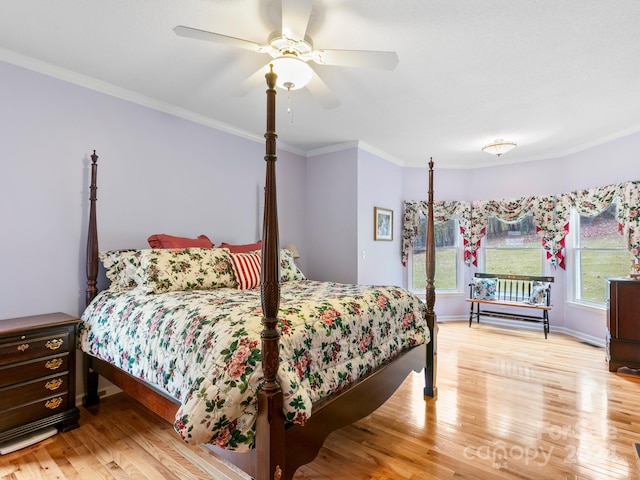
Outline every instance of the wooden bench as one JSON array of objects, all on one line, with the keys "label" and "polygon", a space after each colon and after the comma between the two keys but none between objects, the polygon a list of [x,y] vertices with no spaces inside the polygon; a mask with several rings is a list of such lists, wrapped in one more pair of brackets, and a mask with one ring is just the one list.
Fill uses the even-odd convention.
[{"label": "wooden bench", "polygon": [[[546,340],[549,329],[549,312],[552,308],[551,301],[551,283],[555,282],[553,276],[536,276],[475,273],[473,281],[469,284],[470,288],[470,294],[467,300],[470,304],[469,326],[471,326],[474,317],[478,323],[481,315],[492,317],[542,322]],[[528,313],[505,311],[487,310],[486,307],[505,307],[523,309]],[[532,312],[539,312],[538,316]]]}]

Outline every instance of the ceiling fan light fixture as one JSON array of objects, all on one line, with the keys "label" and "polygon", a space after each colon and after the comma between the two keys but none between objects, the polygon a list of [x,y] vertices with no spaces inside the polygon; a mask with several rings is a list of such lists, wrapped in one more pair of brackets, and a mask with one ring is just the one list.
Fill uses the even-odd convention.
[{"label": "ceiling fan light fixture", "polygon": [[271,63],[274,71],[278,75],[276,86],[285,90],[296,90],[302,88],[308,84],[312,77],[312,69],[306,62],[293,55],[285,55],[274,59]]},{"label": "ceiling fan light fixture", "polygon": [[518,145],[514,142],[510,141],[506,141],[502,139],[498,139],[491,143],[482,147],[482,151],[495,155],[499,157],[504,154],[508,152]]}]

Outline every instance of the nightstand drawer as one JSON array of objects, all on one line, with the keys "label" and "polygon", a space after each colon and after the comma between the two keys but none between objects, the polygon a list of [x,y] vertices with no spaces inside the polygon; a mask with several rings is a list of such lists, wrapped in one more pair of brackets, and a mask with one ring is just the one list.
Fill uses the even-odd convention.
[{"label": "nightstand drawer", "polygon": [[68,372],[69,368],[69,354],[60,355],[37,359],[27,362],[0,367],[0,387],[3,387],[35,379],[40,377],[49,376],[55,374],[63,374]]},{"label": "nightstand drawer", "polygon": [[59,413],[61,413],[68,409],[68,393],[52,396],[46,399],[37,401],[20,407],[5,411],[0,413],[0,431],[9,429]]},{"label": "nightstand drawer", "polygon": [[64,373],[44,378],[39,378],[36,380],[0,388],[0,412],[10,409],[25,403],[30,403],[36,400],[50,397],[53,395],[60,395],[68,392],[69,385],[68,374]]},{"label": "nightstand drawer", "polygon": [[0,365],[5,365],[63,352],[68,352],[73,345],[68,328],[51,331],[31,333],[4,339],[0,348]]}]

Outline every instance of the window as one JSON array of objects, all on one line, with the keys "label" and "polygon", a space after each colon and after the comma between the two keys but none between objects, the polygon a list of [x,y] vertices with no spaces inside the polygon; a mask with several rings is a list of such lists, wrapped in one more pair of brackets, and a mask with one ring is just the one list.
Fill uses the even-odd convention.
[{"label": "window", "polygon": [[624,238],[617,232],[618,224],[616,217],[616,200],[597,216],[591,217],[580,215],[574,211],[574,255],[574,299],[579,302],[604,305],[606,301],[606,277],[626,277],[630,270],[630,265],[633,258],[626,248]]},{"label": "window", "polygon": [[[437,291],[458,291],[459,263],[461,256],[459,252],[459,227],[456,219],[452,219],[446,222],[437,222],[434,226],[435,254],[436,265],[435,286]],[[421,215],[418,235],[415,240],[412,252],[409,259],[409,270],[410,274],[409,283],[410,290],[417,292],[424,292],[426,288],[426,246],[427,220],[425,216]]]},{"label": "window", "polygon": [[537,236],[531,215],[527,215],[514,222],[506,222],[494,216],[489,216],[485,239],[484,257],[485,271],[487,273],[542,276],[543,251],[540,237]]}]

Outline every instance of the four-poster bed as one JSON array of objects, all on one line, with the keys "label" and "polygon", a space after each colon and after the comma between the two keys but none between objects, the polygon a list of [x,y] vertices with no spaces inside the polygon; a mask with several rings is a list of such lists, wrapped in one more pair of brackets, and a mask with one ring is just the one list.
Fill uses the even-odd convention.
[{"label": "four-poster bed", "polygon": [[[435,379],[436,333],[434,273],[435,255],[433,236],[433,162],[429,162],[429,206],[427,244],[427,278],[426,307],[396,287],[324,286],[331,294],[321,306],[325,313],[329,302],[337,298],[361,317],[360,307],[366,304],[366,295],[373,295],[371,303],[379,310],[387,309],[390,304],[395,317],[405,315],[394,328],[387,317],[382,323],[391,346],[375,346],[371,353],[378,363],[361,366],[364,373],[330,390],[328,394],[314,401],[312,412],[303,422],[292,421],[290,409],[292,384],[282,384],[282,372],[289,332],[283,332],[283,325],[290,326],[285,310],[295,310],[295,294],[311,296],[293,281],[285,287],[281,284],[281,262],[278,227],[276,191],[275,74],[273,70],[266,75],[267,85],[266,177],[259,298],[261,309],[253,307],[261,316],[261,328],[253,349],[248,347],[247,352],[258,352],[261,375],[255,398],[243,397],[242,404],[257,403],[254,431],[249,428],[249,438],[238,436],[247,443],[255,446],[248,452],[212,447],[216,454],[228,460],[256,479],[291,479],[297,467],[313,460],[328,435],[335,430],[363,418],[384,403],[395,391],[410,372],[425,369],[425,397],[436,397]],[[138,378],[115,365],[120,358],[107,361],[96,354],[99,346],[90,344],[90,339],[99,329],[91,330],[85,317],[89,310],[97,310],[109,300],[108,296],[98,295],[97,282],[99,259],[96,213],[97,157],[95,150],[92,159],[89,232],[87,246],[87,307],[81,328],[87,383],[86,406],[98,404],[98,374],[103,376],[161,417],[174,425],[186,441],[191,429],[178,429],[183,408],[176,392],[167,392]],[[324,318],[324,326],[339,320],[342,331],[338,336],[345,337],[348,331],[359,329],[346,324],[348,316]],[[357,300],[345,300],[342,289],[357,291]],[[295,351],[303,356],[310,350],[311,340],[305,338],[305,347]],[[215,402],[206,400],[210,412],[216,410]],[[214,442],[226,447],[235,445],[227,436],[226,443]],[[369,320],[370,330],[379,330],[373,319]],[[388,360],[382,357],[381,350],[390,349]],[[138,296],[135,303],[143,303],[146,297]],[[164,341],[169,341],[174,331],[166,334]],[[108,335],[102,344],[113,343]],[[240,304],[244,300],[234,297],[233,302]],[[228,288],[222,294],[235,295]],[[116,333],[116,325],[108,327]],[[113,311],[115,307],[107,306],[106,310]],[[304,281],[310,285],[321,282]],[[174,295],[187,296],[182,291]],[[281,301],[286,302],[286,308],[281,307]],[[252,389],[248,386],[243,386],[243,391]]]}]

